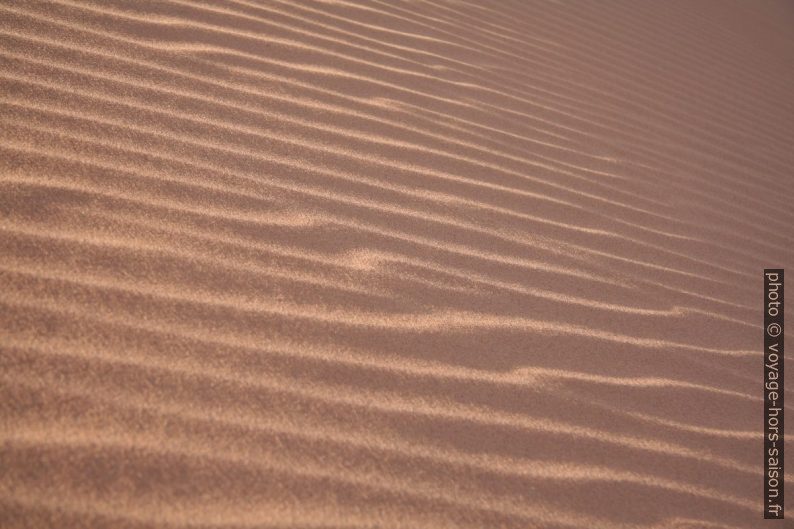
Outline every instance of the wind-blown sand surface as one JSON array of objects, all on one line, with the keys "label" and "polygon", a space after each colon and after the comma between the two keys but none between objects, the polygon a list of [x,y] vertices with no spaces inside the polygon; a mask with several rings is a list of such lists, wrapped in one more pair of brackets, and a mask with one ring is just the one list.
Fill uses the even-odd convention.
[{"label": "wind-blown sand surface", "polygon": [[434,528],[684,528],[783,527],[762,519],[762,268],[794,267],[794,99],[794,9],[790,2],[710,1],[368,1],[5,1],[0,1],[0,308],[2,452],[0,459],[1,527]]}]

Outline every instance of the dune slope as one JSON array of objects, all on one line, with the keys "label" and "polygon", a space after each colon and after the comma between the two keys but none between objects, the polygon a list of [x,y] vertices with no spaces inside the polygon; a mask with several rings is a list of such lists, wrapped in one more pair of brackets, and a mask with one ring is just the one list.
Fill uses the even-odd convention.
[{"label": "dune slope", "polygon": [[766,528],[761,509],[762,268],[794,267],[794,101],[794,10],[789,2],[695,1],[287,1],[4,0],[0,2],[0,437],[0,518],[2,527],[403,528]]}]

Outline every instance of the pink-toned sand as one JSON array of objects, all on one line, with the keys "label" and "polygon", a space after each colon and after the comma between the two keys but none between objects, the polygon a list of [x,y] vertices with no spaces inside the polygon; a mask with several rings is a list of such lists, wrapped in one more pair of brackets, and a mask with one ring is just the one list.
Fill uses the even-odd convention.
[{"label": "pink-toned sand", "polygon": [[779,528],[788,523],[762,520],[762,269],[794,266],[794,3],[746,0],[282,1],[0,0],[0,528],[505,528],[658,529]]}]

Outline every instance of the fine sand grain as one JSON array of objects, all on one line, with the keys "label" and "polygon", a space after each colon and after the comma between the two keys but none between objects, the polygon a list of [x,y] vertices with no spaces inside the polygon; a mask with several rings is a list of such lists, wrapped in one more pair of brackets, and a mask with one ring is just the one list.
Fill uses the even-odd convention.
[{"label": "fine sand grain", "polygon": [[762,519],[762,268],[794,268],[794,4],[787,1],[691,0],[508,1],[0,0],[0,528],[465,528],[698,529],[784,527]]}]

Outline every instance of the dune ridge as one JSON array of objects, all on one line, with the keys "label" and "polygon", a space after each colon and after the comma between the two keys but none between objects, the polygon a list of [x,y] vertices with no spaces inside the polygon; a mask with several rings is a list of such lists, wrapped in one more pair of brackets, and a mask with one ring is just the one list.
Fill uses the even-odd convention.
[{"label": "dune ridge", "polygon": [[787,1],[651,1],[281,0],[0,0],[0,469],[0,526],[11,528],[467,528],[728,529],[764,527],[761,501],[762,268],[794,266],[794,104],[794,9]]}]

